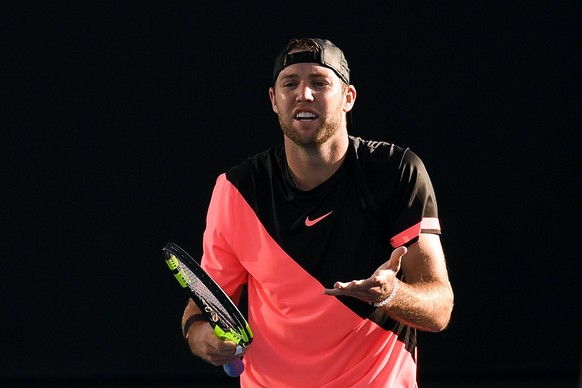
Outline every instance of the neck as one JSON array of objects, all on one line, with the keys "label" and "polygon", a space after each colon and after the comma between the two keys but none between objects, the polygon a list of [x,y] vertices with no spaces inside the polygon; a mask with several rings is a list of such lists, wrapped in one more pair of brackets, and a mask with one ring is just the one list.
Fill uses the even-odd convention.
[{"label": "neck", "polygon": [[339,168],[344,160],[349,143],[349,141],[346,131],[335,136],[325,143],[314,147],[307,147],[294,143],[285,136],[285,151],[288,165],[292,176],[298,188],[305,191],[313,189],[331,177]]}]

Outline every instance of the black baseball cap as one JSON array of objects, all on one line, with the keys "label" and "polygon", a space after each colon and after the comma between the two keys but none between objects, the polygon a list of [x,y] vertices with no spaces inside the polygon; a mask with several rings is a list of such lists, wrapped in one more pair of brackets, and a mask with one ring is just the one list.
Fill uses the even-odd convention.
[{"label": "black baseball cap", "polygon": [[[335,72],[346,84],[349,84],[350,73],[347,61],[342,51],[330,41],[326,39],[314,38],[305,38],[301,39],[292,39],[276,58],[275,63],[273,77],[273,83],[274,85],[280,72],[287,66],[297,63],[316,63],[329,68]],[[294,47],[295,42],[304,40],[310,41],[315,47],[315,51],[302,51],[290,54],[289,53]]]}]

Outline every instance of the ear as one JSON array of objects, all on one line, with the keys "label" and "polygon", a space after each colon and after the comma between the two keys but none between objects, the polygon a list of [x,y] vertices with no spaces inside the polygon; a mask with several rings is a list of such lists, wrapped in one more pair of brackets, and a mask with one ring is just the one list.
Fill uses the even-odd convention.
[{"label": "ear", "polygon": [[273,87],[270,87],[269,90],[269,97],[271,102],[272,108],[272,110],[276,113],[278,113],[277,105],[276,102],[275,95]]},{"label": "ear", "polygon": [[347,113],[348,112],[352,109],[355,103],[356,98],[357,94],[355,87],[353,85],[349,85],[346,93],[343,111]]}]

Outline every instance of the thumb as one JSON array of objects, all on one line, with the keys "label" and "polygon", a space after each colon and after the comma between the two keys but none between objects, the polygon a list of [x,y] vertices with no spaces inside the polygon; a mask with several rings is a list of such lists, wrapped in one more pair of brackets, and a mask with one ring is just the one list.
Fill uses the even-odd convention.
[{"label": "thumb", "polygon": [[398,272],[400,268],[401,262],[402,257],[407,253],[407,249],[405,246],[401,246],[397,248],[392,252],[389,262],[388,260],[388,268],[386,269],[391,269],[395,272]]}]

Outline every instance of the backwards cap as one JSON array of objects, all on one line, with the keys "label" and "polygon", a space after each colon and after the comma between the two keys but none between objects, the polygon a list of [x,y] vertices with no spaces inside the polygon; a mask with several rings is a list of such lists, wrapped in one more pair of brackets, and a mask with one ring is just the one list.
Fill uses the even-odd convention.
[{"label": "backwards cap", "polygon": [[[335,72],[346,84],[349,84],[349,69],[347,61],[342,51],[329,40],[316,38],[308,38],[304,39],[292,39],[280,54],[276,57],[273,76],[273,85],[275,82],[280,72],[287,66],[297,63],[316,63],[329,68]],[[315,51],[302,51],[290,54],[288,53],[295,48],[297,41],[310,41],[315,47]]]}]

